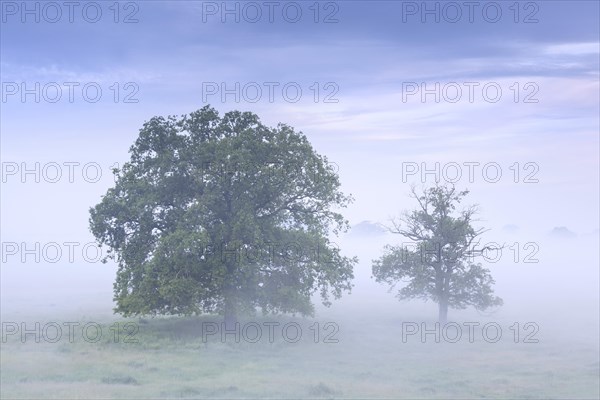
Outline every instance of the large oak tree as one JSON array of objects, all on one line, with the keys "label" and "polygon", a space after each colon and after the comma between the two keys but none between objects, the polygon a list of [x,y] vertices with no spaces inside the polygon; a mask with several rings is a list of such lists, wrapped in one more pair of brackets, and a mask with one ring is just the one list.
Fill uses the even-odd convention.
[{"label": "large oak tree", "polygon": [[100,244],[109,247],[107,257],[118,261],[118,271],[114,287],[115,311],[124,315],[223,313],[227,324],[233,323],[239,314],[260,309],[265,312],[289,312],[310,315],[314,312],[311,295],[318,291],[325,305],[330,305],[330,297],[339,298],[343,291],[350,291],[356,259],[344,257],[329,239],[329,233],[347,229],[347,222],[337,210],[350,202],[351,198],[340,191],[340,182],[335,169],[325,158],[315,152],[305,135],[284,124],[271,128],[263,125],[255,114],[236,111],[225,113],[222,118],[215,109],[208,106],[181,117],[154,117],[143,125],[136,141],[130,149],[131,160],[115,171],[116,183],[90,211],[90,228]]}]

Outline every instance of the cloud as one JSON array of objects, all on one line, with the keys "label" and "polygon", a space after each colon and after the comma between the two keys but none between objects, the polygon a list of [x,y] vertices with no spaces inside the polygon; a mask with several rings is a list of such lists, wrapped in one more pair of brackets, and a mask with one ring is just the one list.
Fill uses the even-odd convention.
[{"label": "cloud", "polygon": [[67,63],[56,63],[48,65],[42,64],[37,65],[31,64],[17,64],[9,62],[2,62],[1,65],[3,76],[3,81],[46,82],[56,82],[60,84],[64,82],[88,82],[105,83],[110,84],[116,82],[124,82],[147,83],[160,81],[162,76],[160,73],[151,71],[146,69],[139,69],[132,66],[110,67],[105,67],[96,71],[87,69],[77,69]]},{"label": "cloud", "polygon": [[557,55],[565,55],[574,56],[591,55],[600,54],[600,42],[577,42],[575,43],[571,43],[553,44],[542,47],[541,53],[554,56]]}]

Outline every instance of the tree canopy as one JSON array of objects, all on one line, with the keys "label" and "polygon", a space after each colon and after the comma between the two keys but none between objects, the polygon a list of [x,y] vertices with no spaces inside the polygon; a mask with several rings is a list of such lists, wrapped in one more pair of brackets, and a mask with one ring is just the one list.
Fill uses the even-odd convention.
[{"label": "tree canopy", "polygon": [[220,116],[215,109],[208,106],[181,117],[154,117],[145,123],[130,150],[130,161],[115,171],[116,183],[90,211],[90,228],[100,245],[108,247],[106,259],[114,259],[119,265],[114,287],[115,311],[124,315],[223,313],[228,318],[260,308],[264,312],[289,312],[310,315],[315,311],[310,296],[319,291],[324,305],[329,305],[331,296],[338,299],[344,291],[350,291],[356,259],[342,256],[336,245],[329,240],[329,233],[347,229],[347,222],[338,211],[353,199],[340,191],[340,181],[334,166],[315,151],[304,134],[285,124],[272,128],[263,125],[255,113],[232,111]]}]

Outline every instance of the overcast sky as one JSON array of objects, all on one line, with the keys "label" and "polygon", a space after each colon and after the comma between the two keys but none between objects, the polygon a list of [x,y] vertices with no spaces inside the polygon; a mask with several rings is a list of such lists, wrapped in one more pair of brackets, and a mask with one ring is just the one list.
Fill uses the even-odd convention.
[{"label": "overcast sky", "polygon": [[[533,235],[543,235],[556,226],[565,226],[580,235],[597,234],[599,217],[599,50],[598,1],[491,2],[455,3],[384,1],[298,2],[169,2],[121,2],[117,11],[112,2],[81,3],[72,10],[62,3],[2,2],[1,47],[2,241],[93,241],[88,229],[88,210],[113,183],[109,166],[127,161],[127,152],[144,121],[156,115],[185,114],[210,104],[222,112],[236,109],[256,112],[267,126],[285,122],[304,132],[318,151],[338,165],[343,190],[357,199],[345,212],[352,224],[365,220],[383,221],[414,205],[407,196],[410,183],[433,183],[433,175],[421,176],[422,169],[440,165],[441,179],[454,179],[457,164],[462,175],[456,186],[472,189],[468,201],[481,204],[482,225],[498,230],[510,223]],[[40,162],[39,184],[34,173],[23,175],[23,168],[33,169]],[[100,166],[103,176],[95,182],[96,165]],[[61,177],[55,184],[56,163],[60,166]],[[97,87],[103,96],[94,102]],[[495,183],[498,167],[502,176]],[[74,182],[68,182],[71,167]]]}]

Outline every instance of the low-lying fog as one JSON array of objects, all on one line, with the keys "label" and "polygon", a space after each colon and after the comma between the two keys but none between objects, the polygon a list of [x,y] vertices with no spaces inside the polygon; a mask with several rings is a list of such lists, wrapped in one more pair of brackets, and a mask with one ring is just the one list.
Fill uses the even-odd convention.
[{"label": "low-lying fog", "polygon": [[[481,243],[497,242],[506,246],[499,255],[478,259],[490,269],[495,281],[494,292],[504,300],[504,305],[498,309],[479,313],[472,309],[449,311],[449,321],[502,321],[508,325],[512,322],[536,322],[540,327],[540,334],[559,336],[566,340],[574,338],[598,344],[599,299],[598,286],[599,279],[598,236],[596,232],[571,235],[560,230],[551,233],[551,229],[528,230],[508,226],[485,233]],[[21,263],[14,255],[11,262],[3,263],[1,271],[1,300],[3,320],[28,320],[36,318],[46,321],[68,318],[110,318],[112,311],[112,289],[116,268],[113,263]],[[401,236],[388,233],[364,232],[357,230],[342,235],[336,240],[345,255],[357,255],[360,261],[355,267],[354,287],[351,294],[346,294],[329,308],[322,307],[316,297],[317,318],[332,318],[350,324],[379,319],[398,324],[402,321],[435,321],[437,314],[436,304],[429,302],[425,303],[419,300],[399,302],[386,286],[375,282],[371,277],[372,260],[382,255],[384,244],[398,244],[406,242]],[[499,261],[491,262],[494,256]]]}]

